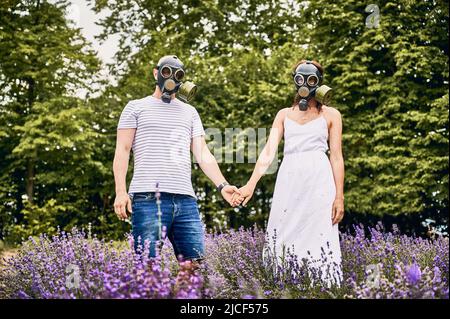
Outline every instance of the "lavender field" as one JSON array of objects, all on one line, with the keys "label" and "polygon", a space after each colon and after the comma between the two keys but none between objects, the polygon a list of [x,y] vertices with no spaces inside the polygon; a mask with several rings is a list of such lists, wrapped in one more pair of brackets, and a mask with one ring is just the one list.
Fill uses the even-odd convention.
[{"label": "lavender field", "polygon": [[59,232],[58,236],[31,238],[25,242],[14,256],[3,261],[0,277],[0,298],[390,298],[448,298],[449,256],[449,240],[446,236],[432,239],[415,238],[399,234],[396,229],[386,231],[380,226],[370,229],[355,225],[353,233],[341,234],[344,279],[340,286],[330,286],[318,279],[320,275],[288,254],[284,260],[277,262],[269,257],[263,259],[265,235],[262,230],[254,229],[208,234],[206,241],[207,256],[197,271],[193,272],[189,263],[178,264],[172,254],[169,243],[165,244],[157,259],[150,260],[133,252],[130,240],[122,242],[105,242],[88,233],[74,229],[71,233]]}]

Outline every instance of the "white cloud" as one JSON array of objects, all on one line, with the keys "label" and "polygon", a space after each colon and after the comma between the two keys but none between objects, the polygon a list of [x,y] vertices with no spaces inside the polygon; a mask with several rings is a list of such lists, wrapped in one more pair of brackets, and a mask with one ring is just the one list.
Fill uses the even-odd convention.
[{"label": "white cloud", "polygon": [[90,9],[86,0],[71,0],[72,4],[68,11],[68,18],[74,21],[75,25],[80,28],[81,28],[83,36],[91,42],[94,48],[98,53],[98,57],[105,63],[112,63],[114,54],[116,53],[118,46],[118,36],[109,36],[102,44],[94,38],[101,33],[102,27],[97,25],[96,23],[109,14],[109,11],[105,10],[98,14],[97,14]]}]

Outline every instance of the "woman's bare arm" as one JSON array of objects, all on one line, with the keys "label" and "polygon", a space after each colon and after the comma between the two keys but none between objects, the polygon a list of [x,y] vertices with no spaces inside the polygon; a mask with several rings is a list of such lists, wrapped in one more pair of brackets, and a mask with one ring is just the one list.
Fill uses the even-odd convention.
[{"label": "woman's bare arm", "polygon": [[266,144],[258,158],[256,165],[250,178],[246,185],[240,189],[242,194],[240,195],[245,198],[243,204],[245,206],[252,196],[258,182],[265,173],[273,161],[278,150],[278,147],[284,133],[284,120],[286,115],[287,109],[283,109],[278,112],[273,122],[270,132],[268,140]]},{"label": "woman's bare arm", "polygon": [[333,206],[332,219],[334,225],[342,220],[344,212],[344,172],[344,161],[342,151],[342,118],[340,112],[333,108],[328,108],[331,121],[331,125],[329,129],[330,164],[331,163],[334,179],[336,190],[335,200]]}]

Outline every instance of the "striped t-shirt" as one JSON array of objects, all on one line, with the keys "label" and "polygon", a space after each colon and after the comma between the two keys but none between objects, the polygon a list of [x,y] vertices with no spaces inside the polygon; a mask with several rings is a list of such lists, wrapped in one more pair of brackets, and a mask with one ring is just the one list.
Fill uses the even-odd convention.
[{"label": "striped t-shirt", "polygon": [[121,114],[118,125],[118,129],[136,128],[132,149],[134,160],[134,171],[128,193],[145,192],[154,192],[158,183],[160,192],[165,192],[179,194],[184,194],[196,197],[191,183],[191,158],[190,154],[191,138],[205,134],[201,120],[198,113],[194,107],[175,98],[170,103],[166,103],[159,99],[152,96],[130,101],[125,107]]}]

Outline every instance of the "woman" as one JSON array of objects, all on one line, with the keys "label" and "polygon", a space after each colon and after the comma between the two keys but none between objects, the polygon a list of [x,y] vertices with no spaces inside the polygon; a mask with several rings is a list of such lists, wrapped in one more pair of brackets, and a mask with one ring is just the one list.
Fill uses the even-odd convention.
[{"label": "woman", "polygon": [[[285,248],[290,249],[300,261],[304,258],[321,269],[323,278],[330,284],[330,279],[338,284],[341,279],[340,263],[341,257],[338,229],[338,223],[343,219],[344,207],[343,185],[344,181],[344,164],[341,147],[342,125],[341,116],[338,110],[320,103],[314,98],[315,90],[322,84],[323,68],[318,62],[302,60],[294,67],[293,76],[298,91],[292,106],[279,111],[274,120],[268,141],[259,157],[252,175],[247,184],[240,189],[241,197],[235,196],[236,202],[243,201],[244,207],[252,196],[258,182],[274,159],[281,137],[285,137],[284,157],[277,176],[267,230],[269,241],[269,248],[275,247],[275,254],[280,258]],[[276,232],[275,246],[272,240]],[[327,260],[322,258],[325,250]],[[329,150],[329,158],[325,153]]]}]

